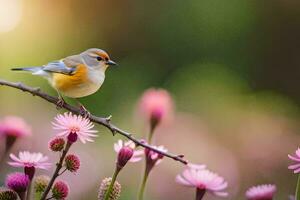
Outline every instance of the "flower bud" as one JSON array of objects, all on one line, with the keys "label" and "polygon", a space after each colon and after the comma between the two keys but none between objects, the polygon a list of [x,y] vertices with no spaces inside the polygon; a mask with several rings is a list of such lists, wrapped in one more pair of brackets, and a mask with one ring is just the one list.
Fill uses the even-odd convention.
[{"label": "flower bud", "polygon": [[[113,178],[106,178],[102,180],[99,190],[98,196],[98,200],[104,200],[105,194],[109,187],[111,183],[112,179]],[[121,186],[116,180],[114,184],[114,185],[109,197],[109,200],[117,200],[120,196],[121,190]]]},{"label": "flower bud", "polygon": [[52,195],[54,199],[59,200],[65,199],[68,196],[69,192],[69,186],[63,181],[57,181],[54,185],[52,189]]},{"label": "flower bud", "polygon": [[1,187],[0,190],[0,200],[19,200],[18,194],[14,191],[13,190]]},{"label": "flower bud", "polygon": [[22,197],[24,196],[30,181],[28,176],[23,173],[17,172],[7,175],[5,182],[5,185],[9,188],[13,190],[18,193],[19,196]]},{"label": "flower bud", "polygon": [[172,98],[169,93],[169,92],[163,89],[153,89],[153,88],[145,91],[140,100],[139,107],[139,111],[142,117],[143,115],[147,122],[148,121],[149,121],[152,134],[157,125],[163,121],[166,121],[166,119],[170,119],[172,115],[173,109],[173,102]]},{"label": "flower bud", "polygon": [[75,172],[79,169],[80,165],[80,161],[78,156],[71,154],[69,156],[68,154],[65,158],[65,163],[66,169],[70,171],[71,172]]},{"label": "flower bud", "polygon": [[41,175],[36,177],[35,176],[34,183],[34,191],[37,193],[43,193],[45,190],[50,180],[51,179],[47,176],[45,175]]},{"label": "flower bud", "polygon": [[125,146],[123,147],[122,147],[118,153],[117,166],[120,169],[122,169],[126,164],[132,157],[134,153],[134,151],[131,147]]},{"label": "flower bud", "polygon": [[49,143],[49,148],[50,150],[55,152],[59,152],[63,150],[65,145],[65,140],[63,138],[59,137],[52,139]]}]

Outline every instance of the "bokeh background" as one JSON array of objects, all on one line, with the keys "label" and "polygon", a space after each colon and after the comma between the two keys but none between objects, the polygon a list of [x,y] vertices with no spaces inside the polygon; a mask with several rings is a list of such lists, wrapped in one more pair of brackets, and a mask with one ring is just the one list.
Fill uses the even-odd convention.
[{"label": "bokeh background", "polygon": [[[155,140],[156,144],[163,144],[171,151],[185,154],[188,159],[196,163],[203,163],[226,178],[229,182],[230,199],[244,199],[244,192],[251,185],[265,183],[275,183],[279,188],[275,199],[285,199],[294,192],[296,177],[286,168],[290,162],[287,157],[287,153],[293,153],[299,144],[300,95],[299,90],[300,78],[300,2],[296,0],[274,0],[270,1],[250,0],[187,0],[143,1],[139,0],[117,1],[90,0],[86,1],[72,0],[45,0],[41,1],[29,0],[0,0],[0,78],[12,81],[21,81],[31,86],[38,86],[51,94],[56,95],[44,79],[27,74],[11,72],[10,67],[39,65],[94,47],[105,49],[121,67],[111,68],[106,73],[107,78],[100,92],[82,99],[82,103],[93,113],[100,116],[112,115],[114,124],[133,132],[139,137],[143,137],[148,130],[137,114],[136,105],[143,91],[151,87],[165,88],[170,91],[176,104],[176,113],[173,122],[160,127],[157,131]],[[13,89],[0,87],[0,117],[11,115],[22,116],[32,127],[34,136],[18,141],[12,152],[20,150],[40,151],[50,156],[53,162],[57,159],[56,155],[47,150],[47,141],[55,135],[51,127],[51,121],[58,111],[51,105],[40,99]],[[77,174],[64,175],[62,179],[69,181],[71,189],[70,199],[75,200],[96,199],[97,192],[101,179],[111,175],[115,160],[112,145],[120,136],[112,137],[111,133],[103,127],[97,127],[100,133],[95,143],[83,145],[78,143],[72,150],[81,156],[82,166]],[[146,196],[148,200],[183,199],[193,199],[194,190],[183,187],[175,183],[174,179],[184,166],[166,158],[150,176]],[[129,164],[118,178],[123,187],[121,199],[135,199],[140,180],[143,162],[136,165]],[[8,167],[1,171],[1,184],[6,172],[16,170]],[[206,199],[218,199],[208,195]]]}]

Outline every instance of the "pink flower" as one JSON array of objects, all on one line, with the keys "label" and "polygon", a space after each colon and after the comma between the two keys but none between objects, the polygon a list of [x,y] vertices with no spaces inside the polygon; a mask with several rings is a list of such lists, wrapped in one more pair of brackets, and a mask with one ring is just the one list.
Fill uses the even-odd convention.
[{"label": "pink flower", "polygon": [[250,188],[246,191],[246,198],[249,200],[272,200],[275,192],[276,192],[276,186],[271,184],[266,184],[264,185],[254,186]]},{"label": "pink flower", "polygon": [[[161,162],[163,157],[165,156],[161,154],[147,148],[145,148],[144,153],[145,151],[146,160],[146,164],[149,171],[156,165],[157,165]],[[163,146],[157,146],[159,147],[153,146],[151,146],[162,152],[167,152],[167,148],[166,150]]]},{"label": "pink flower", "polygon": [[33,167],[35,168],[46,169],[50,168],[51,164],[51,163],[46,162],[48,159],[48,157],[43,155],[42,153],[31,153],[27,151],[22,151],[24,152],[19,152],[19,156],[17,158],[14,154],[10,154],[10,158],[14,161],[12,162],[8,162],[9,165],[16,167],[26,167],[30,168]]},{"label": "pink flower", "polygon": [[129,141],[125,142],[121,140],[118,140],[118,142],[114,144],[114,149],[116,153],[117,151],[118,155],[120,151],[123,147],[128,147],[132,149],[133,149],[133,151],[134,149],[133,154],[129,161],[130,162],[137,162],[141,160],[142,159],[143,151],[144,150],[134,150],[135,148],[137,146],[133,143],[135,142]]},{"label": "pink flower", "polygon": [[212,172],[206,169],[197,169],[189,167],[183,171],[182,174],[177,175],[176,180],[179,184],[190,187],[194,187],[198,190],[203,192],[207,191],[217,196],[226,197],[229,193],[222,191],[227,188],[228,185],[224,178],[215,173]]},{"label": "pink flower", "polygon": [[173,101],[170,95],[166,90],[160,89],[149,89],[144,92],[144,93],[141,98],[139,106],[139,110],[140,112],[146,119],[147,120],[151,122],[151,126],[155,126],[162,121],[168,118],[171,114],[173,110]]},{"label": "pink flower", "polygon": [[78,135],[78,137],[82,143],[91,142],[95,141],[91,138],[93,137],[97,137],[97,135],[93,133],[97,133],[97,131],[91,129],[95,126],[90,122],[90,120],[81,116],[77,115],[72,115],[72,113],[66,113],[62,114],[58,114],[55,118],[55,122],[52,123],[54,127],[52,127],[60,132],[56,135],[59,136],[67,136],[70,143],[71,142],[72,143],[76,141]]},{"label": "pink flower", "polygon": [[288,169],[294,170],[294,173],[299,173],[300,171],[300,148],[298,148],[295,153],[295,156],[288,155],[288,157],[292,160],[296,162],[296,164],[289,165]]},{"label": "pink flower", "polygon": [[27,136],[31,135],[31,129],[27,123],[21,118],[13,116],[6,116],[0,123],[0,135],[8,136],[19,137]]}]

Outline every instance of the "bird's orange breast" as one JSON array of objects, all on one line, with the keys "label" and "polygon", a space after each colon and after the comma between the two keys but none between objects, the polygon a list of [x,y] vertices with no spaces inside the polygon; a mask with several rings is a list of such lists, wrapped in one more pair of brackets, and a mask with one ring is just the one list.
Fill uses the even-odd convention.
[{"label": "bird's orange breast", "polygon": [[74,74],[72,75],[68,75],[57,73],[53,73],[52,80],[53,87],[54,87],[60,91],[64,92],[67,91],[71,89],[75,89],[88,81],[88,71],[87,67],[83,64],[79,64],[81,65],[78,65]]}]

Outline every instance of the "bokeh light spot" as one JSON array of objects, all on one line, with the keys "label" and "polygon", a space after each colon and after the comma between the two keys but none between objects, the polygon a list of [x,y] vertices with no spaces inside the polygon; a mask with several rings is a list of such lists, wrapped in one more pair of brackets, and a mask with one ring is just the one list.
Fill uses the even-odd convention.
[{"label": "bokeh light spot", "polygon": [[22,0],[0,0],[0,32],[8,32],[16,28],[20,21],[22,16]]}]

